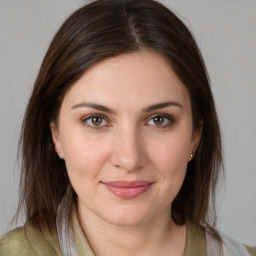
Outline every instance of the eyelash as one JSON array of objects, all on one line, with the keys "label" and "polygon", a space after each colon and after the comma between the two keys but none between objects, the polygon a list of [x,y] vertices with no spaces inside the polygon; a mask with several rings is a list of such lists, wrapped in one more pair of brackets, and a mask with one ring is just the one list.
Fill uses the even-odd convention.
[{"label": "eyelash", "polygon": [[175,121],[175,120],[172,116],[165,114],[156,114],[152,116],[148,119],[147,123],[148,122],[152,120],[152,122],[154,118],[164,118],[164,122],[167,121],[168,123],[164,125],[152,125],[158,128],[167,128],[172,125]]},{"label": "eyelash", "polygon": [[96,129],[98,130],[103,128],[103,126],[99,126],[93,125],[88,124],[88,120],[90,120],[91,118],[91,122],[93,117],[94,118],[100,118],[106,122],[108,127],[109,125],[110,124],[106,121],[106,117],[103,115],[98,114],[94,114],[89,116],[88,116],[82,119],[82,124],[83,122],[86,126],[87,127],[91,129]]},{"label": "eyelash", "polygon": [[[86,117],[82,119],[82,124],[83,122],[86,126],[87,127],[91,129],[98,129],[96,130],[102,129],[106,126],[110,126],[110,123],[105,119],[107,119],[104,115],[96,114],[92,114],[94,115],[86,116]],[[146,123],[150,123],[148,122],[153,121],[153,119],[158,117],[159,118],[163,118],[165,119],[164,123],[167,119],[168,124],[162,125],[152,125],[158,128],[167,128],[173,124],[174,122],[175,124],[175,120],[172,116],[165,114],[155,114],[148,119]],[[88,124],[89,119],[90,120],[92,121],[92,118],[101,118],[102,120],[106,122],[106,124],[104,125],[98,125],[100,126]],[[147,126],[151,126],[148,124],[147,124]]]}]

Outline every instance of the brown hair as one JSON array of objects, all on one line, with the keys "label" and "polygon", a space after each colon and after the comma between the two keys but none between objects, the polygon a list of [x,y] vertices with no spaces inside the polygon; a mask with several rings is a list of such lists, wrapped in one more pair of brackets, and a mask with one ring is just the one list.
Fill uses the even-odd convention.
[{"label": "brown hair", "polygon": [[[19,210],[23,205],[26,215],[26,219],[37,225],[44,225],[50,229],[55,228],[55,223],[57,208],[70,183],[67,174],[64,161],[58,158],[53,145],[49,125],[52,120],[56,121],[63,98],[66,92],[79,77],[92,65],[103,59],[125,53],[148,49],[160,53],[167,59],[179,78],[188,89],[191,100],[194,129],[198,129],[202,119],[203,126],[200,144],[193,160],[189,162],[185,179],[181,189],[172,204],[172,214],[174,221],[178,224],[183,224],[187,218],[197,224],[213,224],[215,220],[214,202],[216,186],[222,161],[220,133],[213,99],[205,66],[200,52],[192,35],[183,23],[169,10],[159,3],[151,0],[98,0],[84,6],[71,15],[64,23],[55,36],[46,54],[34,85],[33,91],[27,107],[23,122],[20,145],[22,152],[21,192],[20,197]],[[209,205],[210,200],[214,201],[211,213]]]}]

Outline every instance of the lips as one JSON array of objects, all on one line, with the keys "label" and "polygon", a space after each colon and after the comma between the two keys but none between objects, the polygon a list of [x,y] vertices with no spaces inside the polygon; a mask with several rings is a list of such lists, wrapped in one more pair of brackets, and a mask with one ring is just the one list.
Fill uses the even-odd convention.
[{"label": "lips", "polygon": [[123,199],[133,199],[138,197],[144,193],[151,188],[151,187],[154,183],[155,182],[151,182],[142,180],[132,181],[128,181],[116,180],[118,181],[102,182],[102,183],[110,192],[119,197]]}]

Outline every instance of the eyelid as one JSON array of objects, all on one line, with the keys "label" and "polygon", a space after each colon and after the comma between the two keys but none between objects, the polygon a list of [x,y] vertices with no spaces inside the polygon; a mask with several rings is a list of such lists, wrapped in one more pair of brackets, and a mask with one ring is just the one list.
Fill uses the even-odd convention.
[{"label": "eyelid", "polygon": [[[84,116],[85,117],[81,118],[81,122],[87,127],[91,129],[102,129],[112,125],[111,124],[107,117],[104,115],[98,113],[95,113]],[[154,114],[147,118],[146,123],[145,121],[146,126],[153,126],[159,128],[166,128],[170,126],[175,122],[175,118],[172,115],[163,113],[156,113],[158,114]],[[91,125],[86,121],[94,117],[99,117],[103,119],[106,123],[107,124],[96,126],[98,125]],[[156,117],[160,117],[164,118],[168,120],[168,124],[161,125],[153,124],[149,124],[150,121]]]},{"label": "eyelid", "polygon": [[90,114],[82,117],[81,120],[81,121],[85,121],[93,117],[100,117],[104,119],[106,119],[106,117],[104,115],[96,113],[92,114]]},{"label": "eyelid", "polygon": [[[81,122],[87,127],[91,129],[101,129],[107,126],[110,126],[110,122],[108,121],[106,116],[101,114],[95,113],[94,114],[90,114],[81,118]],[[96,126],[88,124],[87,121],[92,118],[94,117],[99,117],[103,119],[107,124]]]},{"label": "eyelid", "polygon": [[164,128],[168,127],[174,123],[175,122],[175,118],[171,115],[162,113],[157,113],[159,114],[154,114],[149,117],[146,122],[147,124],[147,126],[151,126],[149,123],[148,125],[149,121],[151,121],[153,118],[158,117],[162,117],[168,119],[169,123],[164,125],[152,125],[153,126],[160,128]]}]

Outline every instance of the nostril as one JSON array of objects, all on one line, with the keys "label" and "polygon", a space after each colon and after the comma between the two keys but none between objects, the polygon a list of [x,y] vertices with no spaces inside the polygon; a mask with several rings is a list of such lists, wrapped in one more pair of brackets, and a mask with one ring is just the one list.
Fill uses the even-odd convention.
[{"label": "nostril", "polygon": [[114,166],[118,169],[120,169],[120,165],[116,164]]},{"label": "nostril", "polygon": [[126,126],[125,129],[117,129],[115,135],[113,138],[111,150],[111,164],[116,168],[121,169],[128,172],[135,171],[141,169],[145,165],[145,161],[146,157],[144,147],[140,137],[139,136],[138,131],[133,128],[128,129]]}]

